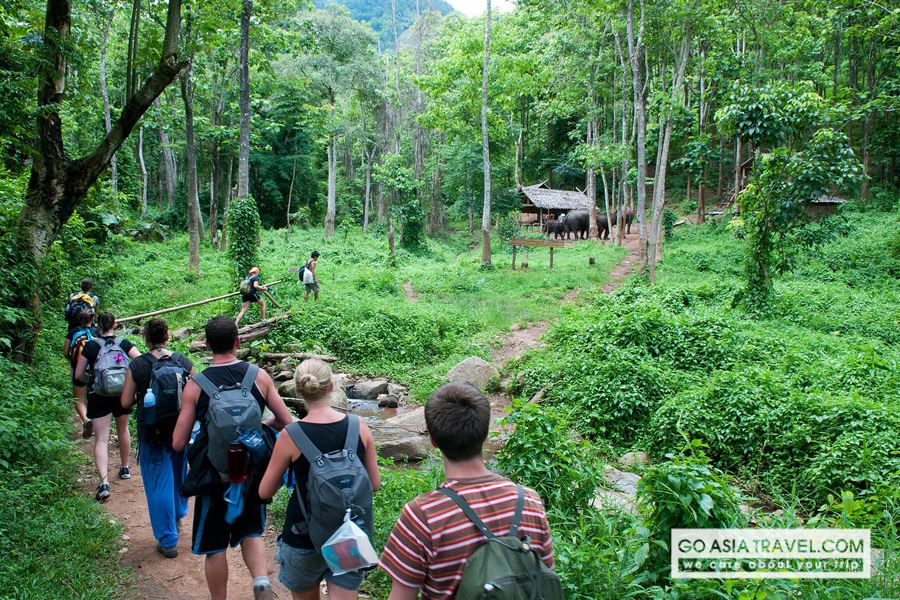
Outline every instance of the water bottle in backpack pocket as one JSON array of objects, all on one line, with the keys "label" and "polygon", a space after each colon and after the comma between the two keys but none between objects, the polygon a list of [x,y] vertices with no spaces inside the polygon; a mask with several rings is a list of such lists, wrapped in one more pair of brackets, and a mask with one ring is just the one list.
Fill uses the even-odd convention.
[{"label": "water bottle in backpack pocket", "polygon": [[93,393],[102,396],[117,396],[121,394],[124,387],[124,383],[130,360],[122,348],[120,338],[109,338],[104,340],[93,366]]},{"label": "water bottle in backpack pocket", "polygon": [[[348,415],[348,428],[343,449],[325,454],[319,451],[297,422],[291,423],[284,428],[310,465],[307,490],[295,488],[308,531],[306,532],[316,547],[323,548],[343,526],[346,517],[367,536],[371,536],[373,519],[372,510],[372,489],[369,475],[356,451],[359,441],[359,416]],[[337,557],[339,553],[347,556],[346,541],[334,546],[332,554]],[[348,534],[339,536],[342,541],[355,536]]]},{"label": "water bottle in backpack pocket", "polygon": [[229,447],[237,442],[244,433],[260,430],[262,425],[262,413],[259,404],[251,392],[259,369],[257,365],[250,364],[241,382],[234,386],[217,386],[203,373],[198,374],[192,379],[209,397],[209,406],[206,417],[206,429],[208,437],[208,458],[213,466],[226,480],[229,470]]},{"label": "water bottle in backpack pocket", "polygon": [[150,384],[139,409],[140,411],[139,419],[144,425],[172,424],[177,418],[181,408],[182,391],[187,379],[188,373],[177,359],[176,354],[158,358],[148,355],[151,362],[151,369]]}]

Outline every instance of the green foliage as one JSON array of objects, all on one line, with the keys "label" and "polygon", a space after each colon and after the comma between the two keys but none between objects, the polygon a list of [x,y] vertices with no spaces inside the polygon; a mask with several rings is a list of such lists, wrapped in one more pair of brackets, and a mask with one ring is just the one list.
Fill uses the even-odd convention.
[{"label": "green foliage", "polygon": [[498,458],[499,467],[510,478],[536,490],[548,508],[566,514],[576,514],[583,510],[593,498],[601,476],[589,443],[572,438],[568,419],[559,410],[548,410],[538,404],[521,403],[514,405],[507,421],[515,426],[515,432],[503,447]]},{"label": "green foliage", "polygon": [[408,250],[418,250],[423,244],[425,233],[425,211],[419,199],[417,192],[417,184],[412,169],[407,166],[403,157],[396,152],[385,156],[382,164],[376,166],[374,173],[374,180],[383,185],[388,192],[392,193],[393,199],[390,210],[395,219],[400,223],[402,228],[401,245]]},{"label": "green foliage", "polygon": [[666,240],[671,240],[674,234],[675,229],[675,225],[678,219],[678,214],[673,210],[666,208],[663,213],[663,225],[665,237]]},{"label": "green foliage", "polygon": [[255,200],[251,197],[234,199],[229,205],[226,217],[227,221],[228,243],[228,256],[233,269],[233,276],[237,279],[245,277],[250,268],[259,264],[260,229],[260,219]]},{"label": "green foliage", "polygon": [[710,466],[708,458],[702,453],[702,443],[695,439],[691,445],[691,455],[682,457],[670,454],[667,461],[650,467],[643,475],[638,484],[638,500],[648,514],[650,568],[660,574],[667,573],[670,563],[669,545],[672,528],[730,528],[746,526],[746,520],[739,509],[740,495],[721,472]]},{"label": "green foliage", "polygon": [[742,213],[749,250],[748,281],[748,300],[757,307],[768,304],[773,272],[784,271],[789,268],[794,248],[794,231],[804,213],[805,204],[829,190],[833,186],[839,189],[846,189],[861,179],[862,168],[853,153],[844,134],[830,129],[816,131],[804,152],[794,153],[786,148],[780,148],[762,157],[754,172],[753,180],[738,198]]}]

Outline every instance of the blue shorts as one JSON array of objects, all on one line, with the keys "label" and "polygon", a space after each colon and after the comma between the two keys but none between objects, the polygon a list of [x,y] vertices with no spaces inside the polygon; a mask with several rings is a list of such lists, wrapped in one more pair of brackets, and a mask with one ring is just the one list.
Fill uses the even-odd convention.
[{"label": "blue shorts", "polygon": [[359,589],[364,579],[364,572],[360,571],[347,573],[335,576],[331,572],[320,552],[313,549],[304,549],[292,547],[279,538],[277,546],[275,558],[280,567],[279,580],[290,592],[302,593],[317,589],[323,578],[329,583],[350,591],[355,591]]}]

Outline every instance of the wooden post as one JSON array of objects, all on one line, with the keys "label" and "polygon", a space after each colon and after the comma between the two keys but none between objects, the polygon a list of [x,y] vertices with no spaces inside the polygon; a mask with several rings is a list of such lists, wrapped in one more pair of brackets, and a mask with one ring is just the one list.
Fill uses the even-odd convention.
[{"label": "wooden post", "polygon": [[517,246],[513,245],[512,248],[512,270],[516,271],[516,252]]},{"label": "wooden post", "polygon": [[553,265],[554,247],[550,246],[549,261],[549,270],[552,271]]}]

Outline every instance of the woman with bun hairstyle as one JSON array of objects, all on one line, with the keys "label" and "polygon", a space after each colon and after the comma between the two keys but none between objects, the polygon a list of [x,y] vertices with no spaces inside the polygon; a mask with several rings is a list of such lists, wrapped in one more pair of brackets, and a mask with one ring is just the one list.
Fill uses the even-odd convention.
[{"label": "woman with bun hairstyle", "polygon": [[[291,591],[293,600],[318,600],[320,581],[326,580],[330,599],[336,600],[355,600],[364,577],[363,572],[351,572],[336,576],[331,573],[321,553],[306,533],[304,514],[299,503],[303,501],[308,513],[309,509],[308,500],[299,496],[308,489],[310,464],[289,435],[279,435],[267,470],[259,486],[259,496],[264,499],[271,498],[281,486],[285,472],[290,468],[297,483],[288,503],[284,526],[278,545],[276,559],[280,565],[279,580]],[[322,454],[343,450],[351,419],[359,419],[359,435],[356,452],[370,478],[372,491],[377,491],[381,484],[374,439],[364,420],[335,410],[331,405],[331,396],[334,388],[330,366],[318,359],[309,359],[298,365],[294,375],[297,391],[305,400],[308,412],[305,418],[287,427],[300,427]]]}]

